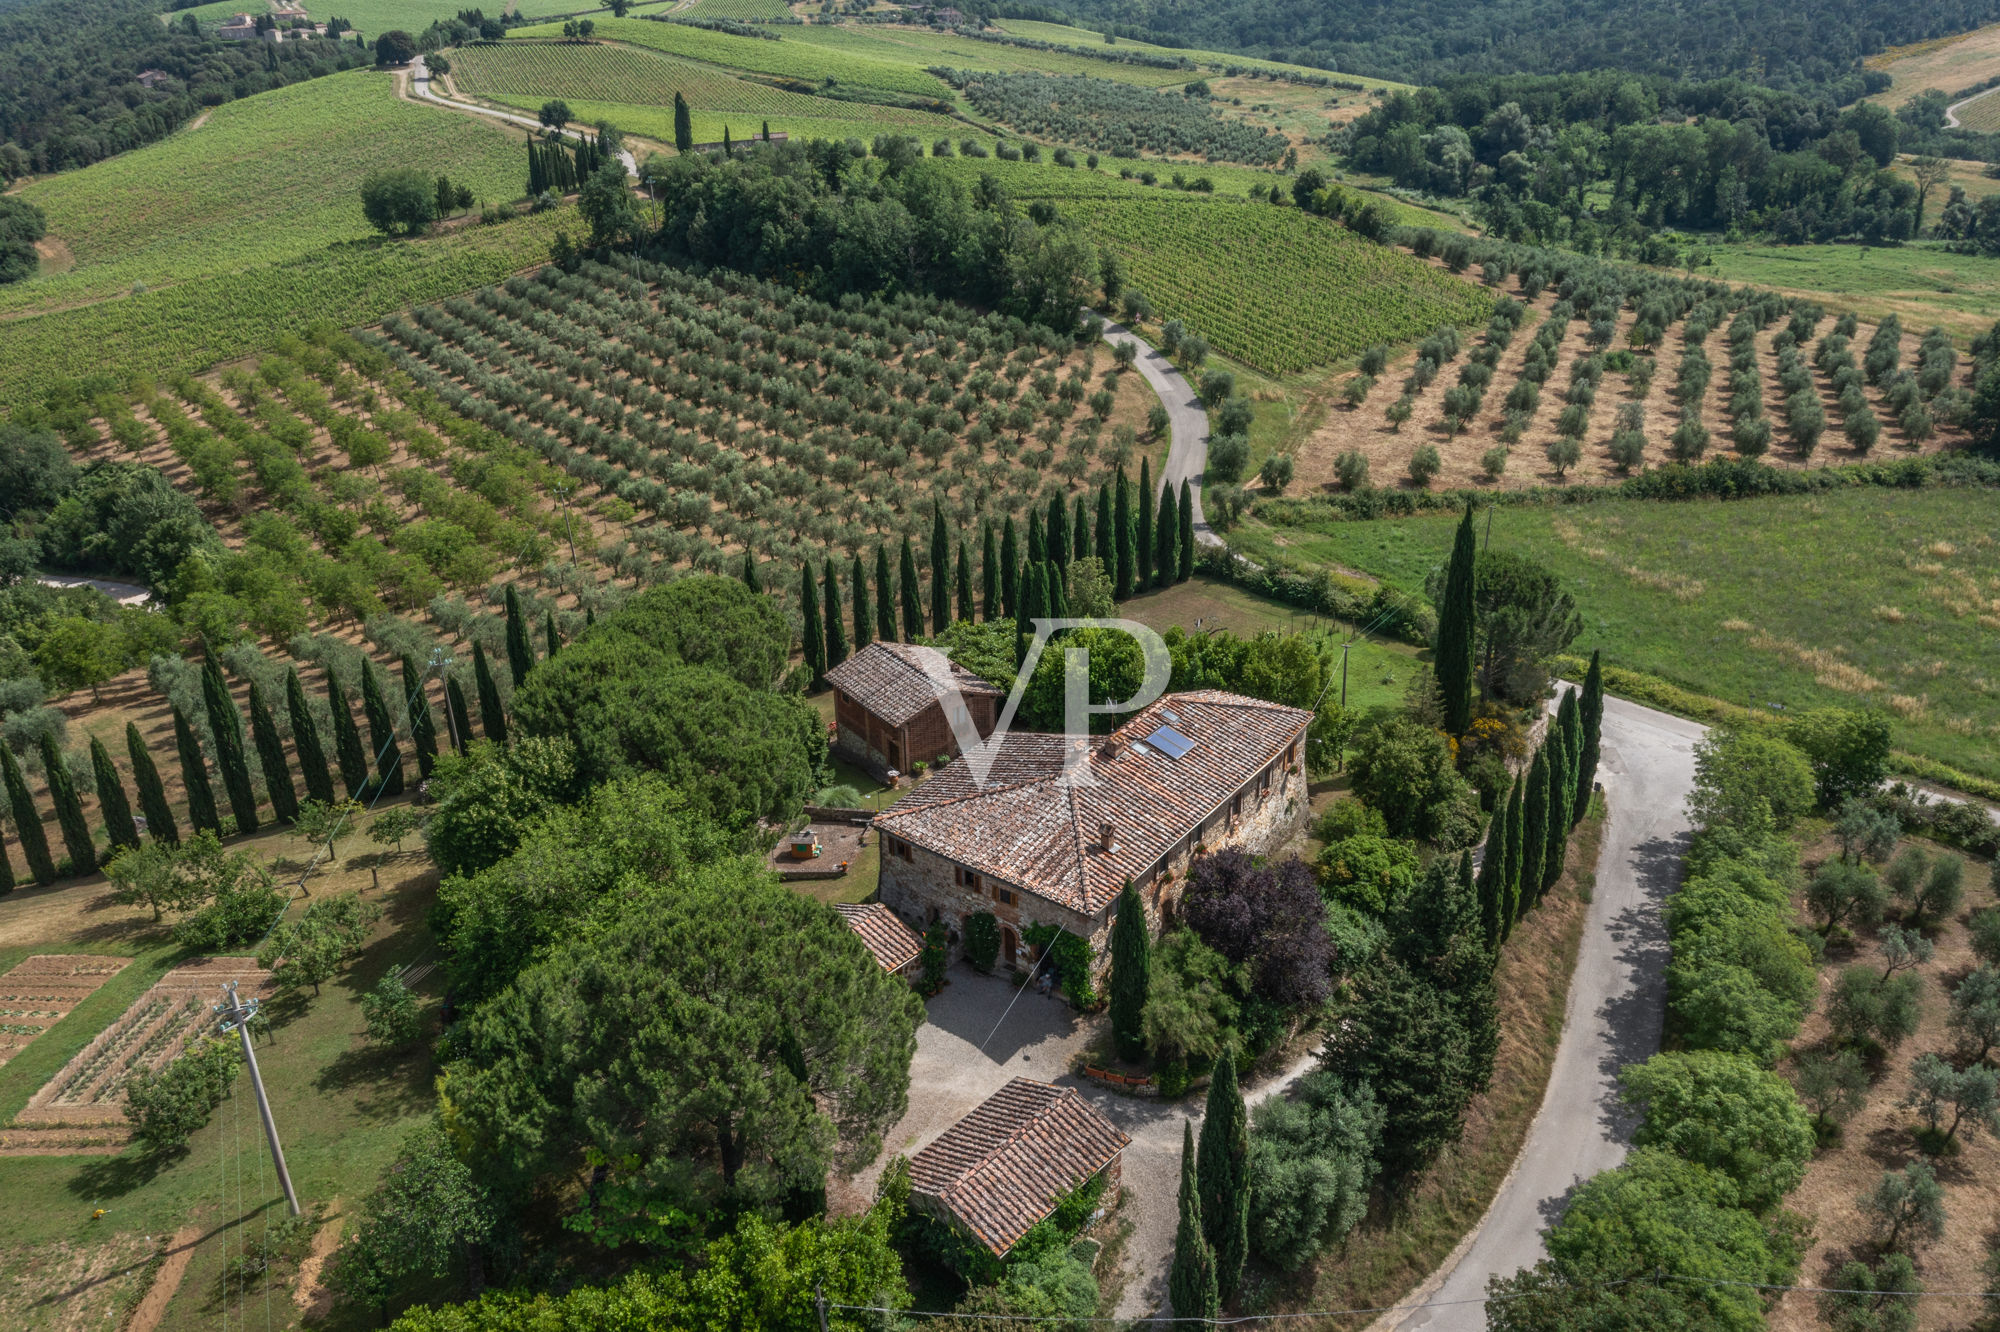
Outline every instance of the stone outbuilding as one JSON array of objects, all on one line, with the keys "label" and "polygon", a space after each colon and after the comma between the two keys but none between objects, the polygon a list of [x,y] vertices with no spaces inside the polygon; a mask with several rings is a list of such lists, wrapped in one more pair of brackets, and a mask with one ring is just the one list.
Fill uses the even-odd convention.
[{"label": "stone outbuilding", "polygon": [[[1023,930],[1052,924],[1087,939],[1104,969],[1117,898],[1128,877],[1140,893],[1155,932],[1174,913],[1192,859],[1227,847],[1267,855],[1289,842],[1303,827],[1309,810],[1304,750],[1311,712],[1214,690],[1165,695],[1106,737],[1072,741],[1060,735],[1012,731],[989,739],[973,757],[992,761],[982,785],[967,758],[954,762],[874,820],[882,839],[878,899],[918,931],[941,918],[961,944],[971,916],[990,912],[1000,929],[1000,963],[1014,965],[1024,960]],[[1080,758],[1092,781],[1076,782],[1065,773],[1072,746],[1088,746]]]},{"label": "stone outbuilding", "polygon": [[961,708],[982,740],[992,733],[1005,694],[982,678],[955,664],[939,649],[878,640],[827,671],[825,677],[834,690],[837,733],[834,748],[840,756],[883,779],[890,770],[907,775],[916,763],[957,756],[960,750],[950,715]]},{"label": "stone outbuilding", "polygon": [[923,947],[923,938],[880,903],[859,904],[837,903],[835,909],[867,947],[885,971],[908,978],[914,977]]},{"label": "stone outbuilding", "polygon": [[1110,1188],[1116,1188],[1123,1150],[1132,1140],[1074,1089],[1016,1077],[910,1159],[911,1204],[962,1230],[995,1255],[1004,1256],[1031,1228],[1052,1214],[1069,1194],[1102,1174]]}]

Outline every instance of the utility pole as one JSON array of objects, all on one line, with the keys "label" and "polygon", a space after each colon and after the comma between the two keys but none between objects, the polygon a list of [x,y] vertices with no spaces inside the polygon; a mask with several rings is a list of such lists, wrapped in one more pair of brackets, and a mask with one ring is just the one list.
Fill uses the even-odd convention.
[{"label": "utility pole", "polygon": [[243,1054],[249,1070],[262,1122],[277,1174],[285,1195],[291,1217],[300,1215],[300,1208],[286,1164],[248,1029],[249,1022],[259,1009],[260,1001],[254,997],[246,1001],[239,997],[235,980],[225,983],[225,1000],[214,1007],[220,1018],[220,1031],[225,1033],[234,1030],[240,1037]]},{"label": "utility pole", "polygon": [[815,1288],[814,1303],[819,1328],[819,1332],[828,1332],[827,1303],[824,1297],[822,1283],[816,1281]]},{"label": "utility pole", "polygon": [[1341,684],[1341,705],[1344,712],[1347,707],[1348,652],[1351,645],[1351,640],[1342,643]]},{"label": "utility pole", "polygon": [[556,483],[553,488],[564,506],[566,538],[569,546],[571,564],[575,565],[576,559],[570,516],[569,497],[573,487],[568,481]]},{"label": "utility pole", "polygon": [[427,663],[427,675],[434,674],[447,684],[445,709],[449,738],[455,751],[462,750],[463,746],[456,732],[456,717],[451,705],[446,672],[453,663],[453,658],[445,654],[442,648],[434,648]]}]

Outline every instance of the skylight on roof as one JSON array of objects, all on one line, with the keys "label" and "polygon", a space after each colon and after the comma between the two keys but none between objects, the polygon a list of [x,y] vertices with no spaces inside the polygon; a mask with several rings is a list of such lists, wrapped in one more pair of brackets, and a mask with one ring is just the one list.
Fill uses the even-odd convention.
[{"label": "skylight on roof", "polygon": [[1161,726],[1145,737],[1146,742],[1165,753],[1169,758],[1178,759],[1186,755],[1194,746],[1194,742],[1177,730],[1169,726]]}]

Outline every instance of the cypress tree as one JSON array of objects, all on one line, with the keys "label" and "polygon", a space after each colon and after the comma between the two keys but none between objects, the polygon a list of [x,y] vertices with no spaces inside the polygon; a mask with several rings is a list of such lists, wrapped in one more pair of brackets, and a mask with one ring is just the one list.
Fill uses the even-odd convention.
[{"label": "cypress tree", "polygon": [[447,718],[451,733],[450,737],[455,751],[460,754],[465,753],[472,739],[471,725],[467,701],[458,677],[447,675],[445,683]]},{"label": "cypress tree", "polygon": [[139,835],[133,820],[129,801],[121,779],[106,748],[94,735],[89,743],[100,813],[111,853],[139,846]]},{"label": "cypress tree", "polygon": [[141,813],[146,821],[148,834],[156,844],[177,846],[180,840],[178,825],[166,797],[163,784],[149,750],[134,723],[128,723],[126,734],[128,757],[133,769]]},{"label": "cypress tree", "polygon": [[1020,556],[1013,517],[1009,513],[1004,521],[1001,543],[1001,561],[999,576],[1002,598],[1003,614],[1007,616],[1017,616],[1019,608],[1019,590]]},{"label": "cypress tree", "polygon": [[850,576],[853,623],[853,651],[858,652],[872,642],[873,616],[869,600],[865,564],[857,551],[852,557]]},{"label": "cypress tree", "polygon": [[919,582],[912,544],[906,535],[901,544],[899,567],[900,598],[902,625],[902,640],[908,643],[924,635],[924,621]]},{"label": "cypress tree", "polygon": [[692,151],[694,146],[691,119],[691,109],[684,95],[676,90],[674,101],[674,136],[676,151],[682,155]]},{"label": "cypress tree", "polygon": [[[1483,853],[1476,885],[1482,924],[1489,950],[1496,949],[1503,938],[1506,907],[1504,878],[1506,854],[1505,801],[1496,799],[1495,810],[1490,818],[1483,845]],[[1465,868],[1470,870],[1469,857]]]},{"label": "cypress tree", "polygon": [[828,669],[839,665],[847,659],[848,649],[837,570],[833,558],[829,554],[824,563],[825,618],[825,664]]},{"label": "cypress tree", "polygon": [[995,537],[991,523],[982,521],[981,580],[981,603],[984,620],[989,622],[999,619],[1003,613],[1000,572]]},{"label": "cypress tree", "polygon": [[1095,552],[1108,576],[1115,576],[1116,566],[1116,530],[1114,525],[1110,485],[1106,482],[1099,485],[1096,502],[1095,533]]},{"label": "cypress tree", "polygon": [[363,711],[369,726],[370,751],[374,757],[381,794],[393,798],[404,793],[403,759],[392,716],[387,707],[380,680],[372,659],[364,657],[362,661],[361,690]]},{"label": "cypress tree", "polygon": [[1556,728],[1561,732],[1566,762],[1564,772],[1567,799],[1563,807],[1565,831],[1573,827],[1576,819],[1576,794],[1582,766],[1582,736],[1580,712],[1576,690],[1565,689],[1558,709]]},{"label": "cypress tree", "polygon": [[1219,1312],[1214,1254],[1203,1232],[1197,1177],[1196,1154],[1191,1121],[1184,1120],[1184,1139],[1175,1249],[1169,1275],[1169,1297],[1176,1319],[1214,1319]]},{"label": "cypress tree", "polygon": [[961,537],[957,545],[955,577],[956,619],[970,624],[977,619],[977,610],[974,600],[969,549],[966,541]]},{"label": "cypress tree", "polygon": [[1179,530],[1179,522],[1173,487],[1167,482],[1161,489],[1154,526],[1155,555],[1154,560],[1154,587],[1166,587],[1174,581],[1178,563],[1177,549]]},{"label": "cypress tree", "polygon": [[1072,533],[1070,547],[1073,559],[1088,558],[1092,549],[1088,508],[1080,492],[1073,500]]},{"label": "cypress tree", "polygon": [[[489,741],[504,747],[508,740],[507,720],[494,676],[482,644],[475,640],[474,647],[475,691],[479,701],[482,730]],[[337,696],[333,699],[337,718],[345,716],[347,729],[353,729],[351,714],[347,711],[344,697]],[[344,751],[341,762],[343,773],[347,774],[351,796],[359,790],[348,767]],[[360,770],[365,781],[366,766],[365,759]]]},{"label": "cypress tree", "polygon": [[1177,543],[1179,563],[1175,581],[1185,582],[1191,577],[1194,569],[1195,544],[1191,482],[1185,478],[1181,485],[1178,508],[1179,536]]},{"label": "cypress tree", "polygon": [[1109,1016],[1119,1057],[1135,1061],[1144,1056],[1143,1013],[1150,987],[1150,935],[1142,899],[1128,877],[1120,894],[1110,942],[1112,970],[1109,985]]},{"label": "cypress tree", "polygon": [[813,687],[817,688],[822,681],[827,664],[825,628],[822,623],[811,566],[807,564],[801,568],[800,597],[803,623],[802,634],[802,651],[804,660],[809,670]]},{"label": "cypress tree", "polygon": [[10,808],[17,828],[31,877],[36,883],[45,885],[54,882],[56,874],[40,812],[35,806],[19,765],[9,746],[0,743],[0,773],[4,773]]},{"label": "cypress tree", "polygon": [[935,504],[930,554],[931,574],[931,633],[942,633],[951,623],[950,579],[950,540],[940,505]]},{"label": "cypress tree", "polygon": [[741,575],[743,583],[754,593],[759,593],[763,592],[758,575],[753,551],[746,549],[744,553]]},{"label": "cypress tree", "polygon": [[1153,560],[1156,554],[1153,526],[1154,514],[1151,498],[1150,458],[1142,458],[1141,472],[1135,496],[1135,551],[1134,584],[1135,591],[1142,591],[1152,583]]},{"label": "cypress tree", "polygon": [[1452,735],[1463,735],[1470,729],[1473,649],[1474,587],[1477,544],[1473,526],[1473,507],[1468,503],[1457,529],[1438,610],[1434,670],[1443,703],[1445,730]]},{"label": "cypress tree", "polygon": [[[1134,533],[1130,487],[1124,476],[1122,466],[1116,472],[1114,483],[1113,507],[1116,543],[1116,563],[1113,571],[1115,600],[1122,602],[1130,597],[1134,589],[1135,566]],[[1218,1272],[1226,1276],[1222,1255],[1218,1253]]]},{"label": "cypress tree", "polygon": [[1026,558],[1029,564],[1039,564],[1047,560],[1047,545],[1043,527],[1042,512],[1039,507],[1030,506],[1026,545]]},{"label": "cypress tree", "polygon": [[196,734],[184,715],[176,706],[173,711],[176,742],[188,804],[188,818],[194,832],[208,831],[220,833],[220,821],[205,760]]},{"label": "cypress tree", "polygon": [[886,642],[898,641],[896,619],[896,600],[886,545],[877,544],[875,563],[875,589],[876,639]]},{"label": "cypress tree", "polygon": [[1216,1282],[1219,1299],[1225,1303],[1233,1298],[1247,1258],[1248,1172],[1247,1112],[1239,1088],[1233,1056],[1226,1053],[1216,1060],[1208,1092],[1197,1167],[1197,1182],[1204,1233],[1215,1255]]},{"label": "cypress tree", "polygon": [[332,803],[335,797],[324,748],[296,667],[288,668],[286,686],[287,706],[293,734],[294,747],[302,771],[308,798],[323,803]]},{"label": "cypress tree", "polygon": [[1522,915],[1521,883],[1524,831],[1523,780],[1518,774],[1513,779],[1505,806],[1504,843],[1502,940],[1509,937],[1515,923]]},{"label": "cypress tree", "polygon": [[296,819],[298,806],[296,791],[282,742],[275,726],[275,720],[255,680],[250,684],[248,697],[252,739],[257,751],[267,793],[272,804],[274,819],[289,824]]},{"label": "cypress tree", "polygon": [[510,582],[505,588],[506,647],[513,687],[518,690],[535,663],[533,651],[516,586]]},{"label": "cypress tree", "polygon": [[410,736],[417,759],[420,780],[427,780],[434,768],[438,751],[436,729],[427,694],[425,673],[419,671],[412,655],[404,654],[400,661],[402,684],[407,704]]},{"label": "cypress tree", "polygon": [[1538,748],[1529,770],[1524,796],[1523,844],[1520,883],[1521,912],[1523,916],[1539,900],[1548,845],[1549,766],[1545,748]]},{"label": "cypress tree", "polygon": [[1071,559],[1069,543],[1070,529],[1066,508],[1060,493],[1052,493],[1049,498],[1047,519],[1045,528],[1049,559],[1065,572]]},{"label": "cypress tree", "polygon": [[1016,658],[1017,668],[1024,662],[1035,629],[1033,620],[1046,616],[1044,577],[1041,572],[1043,564],[1031,562],[1023,567],[1020,577],[1021,588],[1016,623]]},{"label": "cypress tree", "polygon": [[10,894],[17,886],[10,855],[5,846],[4,839],[0,839],[0,895]]},{"label": "cypress tree", "polygon": [[1546,891],[1563,874],[1569,828],[1567,819],[1572,793],[1568,776],[1569,764],[1566,745],[1560,727],[1551,725],[1543,748],[1547,756],[1548,785],[1546,837],[1547,841],[1538,893]]},{"label": "cypress tree", "polygon": [[239,833],[253,833],[258,829],[257,802],[245,755],[242,719],[213,652],[205,653],[202,675],[204,704],[217,754],[216,761]]},{"label": "cypress tree", "polygon": [[97,867],[96,850],[73,779],[68,770],[65,757],[56,745],[52,735],[45,731],[40,737],[39,746],[45,769],[45,775],[60,829],[69,855],[72,875],[84,875],[94,872]]},{"label": "cypress tree", "polygon": [[1577,789],[1572,818],[1573,822],[1580,821],[1586,812],[1594,789],[1601,742],[1604,693],[1600,651],[1594,649],[1579,703],[1580,743]]},{"label": "cypress tree", "polygon": [[1069,613],[1067,602],[1066,581],[1061,567],[1052,560],[1045,563],[1043,574],[1044,586],[1046,590],[1046,603],[1048,615],[1053,618],[1067,618]]},{"label": "cypress tree", "polygon": [[560,641],[552,608],[545,610],[544,626],[545,648],[545,658],[551,660],[559,653]]}]

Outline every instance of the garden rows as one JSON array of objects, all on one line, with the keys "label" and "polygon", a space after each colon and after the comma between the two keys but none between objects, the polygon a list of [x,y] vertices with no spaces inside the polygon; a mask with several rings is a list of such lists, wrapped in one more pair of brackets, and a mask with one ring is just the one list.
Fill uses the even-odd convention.
[{"label": "garden rows", "polygon": [[24,959],[0,978],[0,1063],[4,1063],[23,1047],[62,1018],[125,966],[130,959],[98,956],[36,955]]}]

